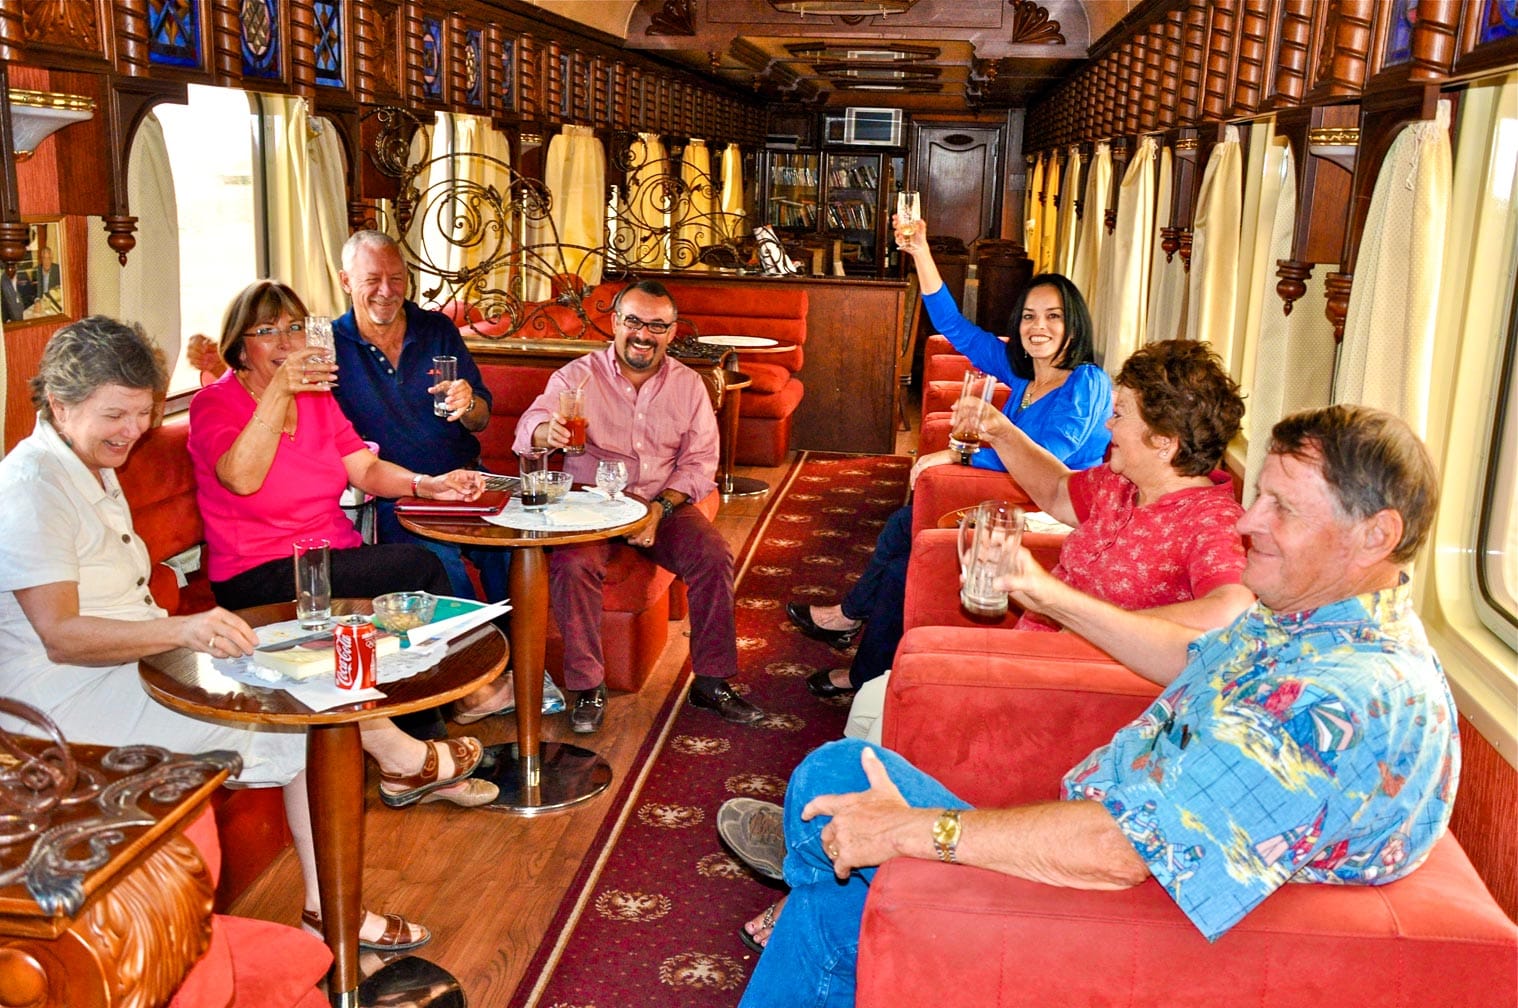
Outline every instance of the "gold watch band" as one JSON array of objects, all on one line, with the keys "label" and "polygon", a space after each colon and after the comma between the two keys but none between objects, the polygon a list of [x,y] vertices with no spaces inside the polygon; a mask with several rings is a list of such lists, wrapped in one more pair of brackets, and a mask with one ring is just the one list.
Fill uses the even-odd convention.
[{"label": "gold watch band", "polygon": [[957,863],[956,852],[961,833],[960,809],[945,809],[936,820],[932,829],[933,844],[940,860],[946,863]]}]

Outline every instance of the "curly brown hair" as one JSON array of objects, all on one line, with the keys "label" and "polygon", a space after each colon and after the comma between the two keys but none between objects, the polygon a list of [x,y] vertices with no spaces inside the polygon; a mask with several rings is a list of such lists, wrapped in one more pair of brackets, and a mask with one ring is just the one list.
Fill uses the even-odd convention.
[{"label": "curly brown hair", "polygon": [[1148,344],[1131,354],[1116,377],[1115,384],[1134,392],[1142,420],[1153,434],[1174,438],[1179,446],[1171,465],[1177,473],[1187,476],[1205,475],[1218,467],[1228,442],[1238,433],[1245,406],[1239,389],[1207,342],[1171,340]]}]

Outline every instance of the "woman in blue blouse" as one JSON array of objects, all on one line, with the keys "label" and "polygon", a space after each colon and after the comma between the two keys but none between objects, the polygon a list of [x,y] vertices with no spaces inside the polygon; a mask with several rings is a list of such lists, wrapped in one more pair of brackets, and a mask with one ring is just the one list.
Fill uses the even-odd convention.
[{"label": "woman in blue blouse", "polygon": [[[965,319],[945,286],[927,245],[925,222],[898,225],[894,235],[901,249],[913,257],[931,323],[975,365],[1012,389],[1004,410],[1011,422],[1071,469],[1086,469],[1101,463],[1110,439],[1106,424],[1112,410],[1113,392],[1109,377],[1094,363],[1091,315],[1080,292],[1064,275],[1048,273],[1034,276],[1014,306],[1008,323],[1016,323],[1016,337],[1003,341]],[[848,693],[884,672],[889,666],[902,633],[906,573],[911,543],[912,515],[910,503],[889,519],[866,571],[839,605],[817,606],[794,602],[787,605],[788,618],[805,634],[843,650],[864,630],[851,668],[817,671],[806,680],[809,690],[823,699]],[[926,467],[964,461],[956,451],[948,450],[923,455],[913,467],[912,480]],[[968,465],[1006,471],[995,452],[978,452],[968,457]]]}]

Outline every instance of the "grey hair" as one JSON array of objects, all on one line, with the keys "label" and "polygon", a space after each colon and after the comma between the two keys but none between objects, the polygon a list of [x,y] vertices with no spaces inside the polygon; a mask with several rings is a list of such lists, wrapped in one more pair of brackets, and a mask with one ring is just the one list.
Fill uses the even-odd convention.
[{"label": "grey hair", "polygon": [[341,251],[341,264],[344,271],[351,270],[353,262],[361,248],[366,247],[395,250],[397,255],[401,255],[399,243],[392,237],[380,231],[369,229],[355,231],[345,242]]},{"label": "grey hair", "polygon": [[50,400],[71,406],[83,402],[99,389],[108,385],[151,390],[157,400],[167,389],[168,371],[161,349],[149,339],[141,325],[125,323],[102,315],[92,315],[60,328],[49,340],[40,361],[37,375],[30,380],[32,403],[49,424],[54,421]]}]

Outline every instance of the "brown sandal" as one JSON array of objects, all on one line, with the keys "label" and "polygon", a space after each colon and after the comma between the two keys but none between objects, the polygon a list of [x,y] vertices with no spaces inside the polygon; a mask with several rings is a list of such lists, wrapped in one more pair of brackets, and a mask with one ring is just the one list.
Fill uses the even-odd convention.
[{"label": "brown sandal", "polygon": [[[470,737],[446,739],[446,744],[454,762],[454,776],[439,779],[439,758],[436,744],[428,742],[427,754],[419,771],[414,774],[394,774],[381,770],[380,798],[390,808],[401,808],[416,804],[432,792],[467,778],[477,767],[483,755],[483,747],[477,739]],[[393,787],[387,790],[385,784],[389,784]]]},{"label": "brown sandal", "polygon": [[[383,919],[386,925],[381,937],[372,940],[360,938],[357,944],[360,950],[384,952],[404,951],[421,947],[431,940],[431,933],[425,926],[414,924],[395,914],[384,914]],[[301,916],[302,925],[317,935],[323,935],[322,919],[318,911],[303,910]],[[403,942],[403,936],[419,932],[420,938]]]}]

